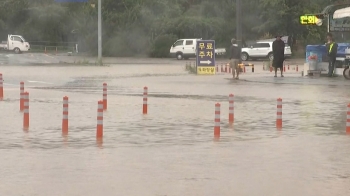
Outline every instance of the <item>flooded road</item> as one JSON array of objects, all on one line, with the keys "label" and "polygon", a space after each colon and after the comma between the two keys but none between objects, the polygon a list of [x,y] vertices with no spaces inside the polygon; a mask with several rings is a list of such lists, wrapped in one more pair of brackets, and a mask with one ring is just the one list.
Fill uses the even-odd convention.
[{"label": "flooded road", "polygon": [[[184,69],[184,63],[177,62],[172,64],[123,64],[100,67],[88,66],[1,66],[0,71],[4,79],[4,101],[0,101],[0,123],[1,127],[0,150],[2,157],[0,164],[0,195],[59,196],[92,195],[162,196],[203,195],[239,195],[250,196],[273,195],[293,196],[297,195],[342,196],[350,194],[350,136],[345,134],[346,108],[349,101],[349,93],[350,82],[340,78],[321,78],[317,79],[301,78],[300,74],[286,73],[284,78],[275,78],[268,72],[258,71],[241,75],[239,81],[232,81],[229,74],[220,74],[213,76],[197,76],[188,74]],[[102,85],[105,81],[108,85],[108,108],[104,115],[104,133],[103,144],[96,144],[96,127],[97,101],[102,99]],[[23,114],[19,111],[19,85],[21,81],[25,82],[25,89],[30,93],[30,127],[28,132],[23,132],[22,127]],[[62,96],[69,96],[69,133],[67,137],[61,137]],[[213,141],[214,106],[217,102],[221,103],[221,137],[219,141]],[[276,109],[276,100],[280,96],[283,100],[283,129],[279,131],[275,129]],[[235,123],[232,128],[228,123],[228,96],[231,92],[235,95]],[[148,105],[149,115],[142,115],[142,95],[144,85],[149,88]]]}]

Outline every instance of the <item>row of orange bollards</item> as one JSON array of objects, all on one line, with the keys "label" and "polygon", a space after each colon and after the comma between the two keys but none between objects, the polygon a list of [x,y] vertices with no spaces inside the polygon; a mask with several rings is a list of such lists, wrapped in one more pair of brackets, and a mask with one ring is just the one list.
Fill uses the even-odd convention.
[{"label": "row of orange bollards", "polygon": [[[97,119],[96,138],[103,138],[103,114],[104,110],[107,110],[107,84],[103,82],[103,100],[98,101]],[[28,131],[29,127],[29,93],[24,91],[24,82],[20,82],[20,109],[23,113],[23,129]],[[63,106],[62,129],[62,134],[68,134],[69,129],[68,122],[68,111],[69,105],[67,95],[63,99]],[[215,105],[214,136],[216,137],[220,136],[220,122],[221,124],[220,115],[220,103],[216,103]],[[276,129],[282,129],[282,98],[277,98]],[[234,121],[234,95],[230,93],[229,98],[229,124],[233,125]],[[142,113],[147,115],[148,111],[148,87],[144,87]],[[350,104],[347,105],[347,110],[346,133],[350,133]],[[0,100],[3,100],[4,95],[3,90],[3,78],[0,72]]]},{"label": "row of orange bollards", "polygon": [[[102,138],[103,136],[103,112],[108,109],[107,108],[107,83],[103,83],[103,99],[99,101],[98,100],[97,118],[96,137],[98,138]],[[25,93],[24,82],[20,82],[20,111],[23,112],[23,130],[28,131],[29,129],[30,118],[29,117],[29,94],[30,93],[26,92]],[[63,100],[62,133],[63,135],[67,135],[69,131],[69,120],[68,116],[69,104],[69,99],[66,95],[65,97],[64,95]],[[148,98],[148,87],[144,87],[142,113],[147,115],[148,111],[148,106],[147,102]],[[4,95],[3,90],[3,80],[1,72],[0,75],[0,100],[3,100]]]},{"label": "row of orange bollards", "polygon": [[[283,72],[287,72],[285,71],[290,70],[290,65],[287,65],[287,69],[285,65],[284,64],[283,68]],[[295,71],[298,72],[299,70],[298,65],[295,66]],[[271,73],[274,69],[273,66],[270,66],[270,71]]]}]

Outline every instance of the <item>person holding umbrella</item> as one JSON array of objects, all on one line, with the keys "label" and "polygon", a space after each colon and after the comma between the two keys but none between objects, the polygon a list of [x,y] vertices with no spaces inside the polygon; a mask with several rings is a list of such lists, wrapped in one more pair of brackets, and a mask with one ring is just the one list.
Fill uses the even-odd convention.
[{"label": "person holding umbrella", "polygon": [[273,55],[273,60],[272,64],[274,68],[275,72],[275,76],[273,77],[277,77],[277,69],[279,68],[281,72],[281,77],[285,77],[283,75],[283,65],[285,58],[284,54],[285,48],[285,44],[283,40],[281,39],[282,37],[281,35],[277,35],[275,40],[272,45]]}]

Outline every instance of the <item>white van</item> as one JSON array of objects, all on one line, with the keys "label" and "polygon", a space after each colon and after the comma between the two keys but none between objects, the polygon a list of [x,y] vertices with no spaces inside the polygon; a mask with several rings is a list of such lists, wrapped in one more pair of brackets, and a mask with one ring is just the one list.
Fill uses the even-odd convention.
[{"label": "white van", "polygon": [[[172,57],[176,57],[179,60],[186,59],[186,60],[192,57],[196,57],[196,52],[197,40],[202,40],[201,38],[197,38],[195,39],[180,39],[175,42],[171,47],[170,50],[170,54]],[[224,48],[218,48],[220,49],[215,49],[215,54],[218,55],[222,55],[226,53],[226,49]]]},{"label": "white van", "polygon": [[0,48],[1,48],[5,50],[13,51],[18,54],[18,53],[25,52],[30,50],[30,44],[20,35],[8,35],[8,40],[7,38],[6,44],[0,44]]}]

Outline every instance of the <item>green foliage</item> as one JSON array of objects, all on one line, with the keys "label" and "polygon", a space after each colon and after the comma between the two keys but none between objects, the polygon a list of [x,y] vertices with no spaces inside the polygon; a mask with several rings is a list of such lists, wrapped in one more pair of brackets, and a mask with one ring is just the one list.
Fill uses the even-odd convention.
[{"label": "green foliage", "polygon": [[162,58],[165,57],[169,57],[169,50],[171,45],[177,40],[177,36],[170,34],[166,34],[158,37],[154,40],[154,43],[152,43],[152,47],[149,56],[152,57]]},{"label": "green foliage", "polygon": [[[169,49],[175,38],[192,38],[215,39],[217,47],[228,47],[231,38],[235,37],[236,32],[235,1],[231,0],[107,0],[103,0],[102,9],[103,31],[103,56],[133,56],[143,54],[148,54],[153,57],[166,57]],[[33,44],[45,42],[46,44],[55,45],[65,42],[79,43],[79,51],[97,54],[97,0],[91,0],[87,3],[57,3],[53,0],[0,0],[0,41],[6,38],[6,34],[20,34]],[[295,35],[298,40],[307,40],[303,43],[322,43],[324,39],[326,30],[326,24],[321,27],[307,27],[299,25],[299,16],[303,14],[318,13],[329,4],[329,0],[242,0],[243,35],[245,40],[254,40],[264,37],[270,37],[278,33],[286,35]]]}]

